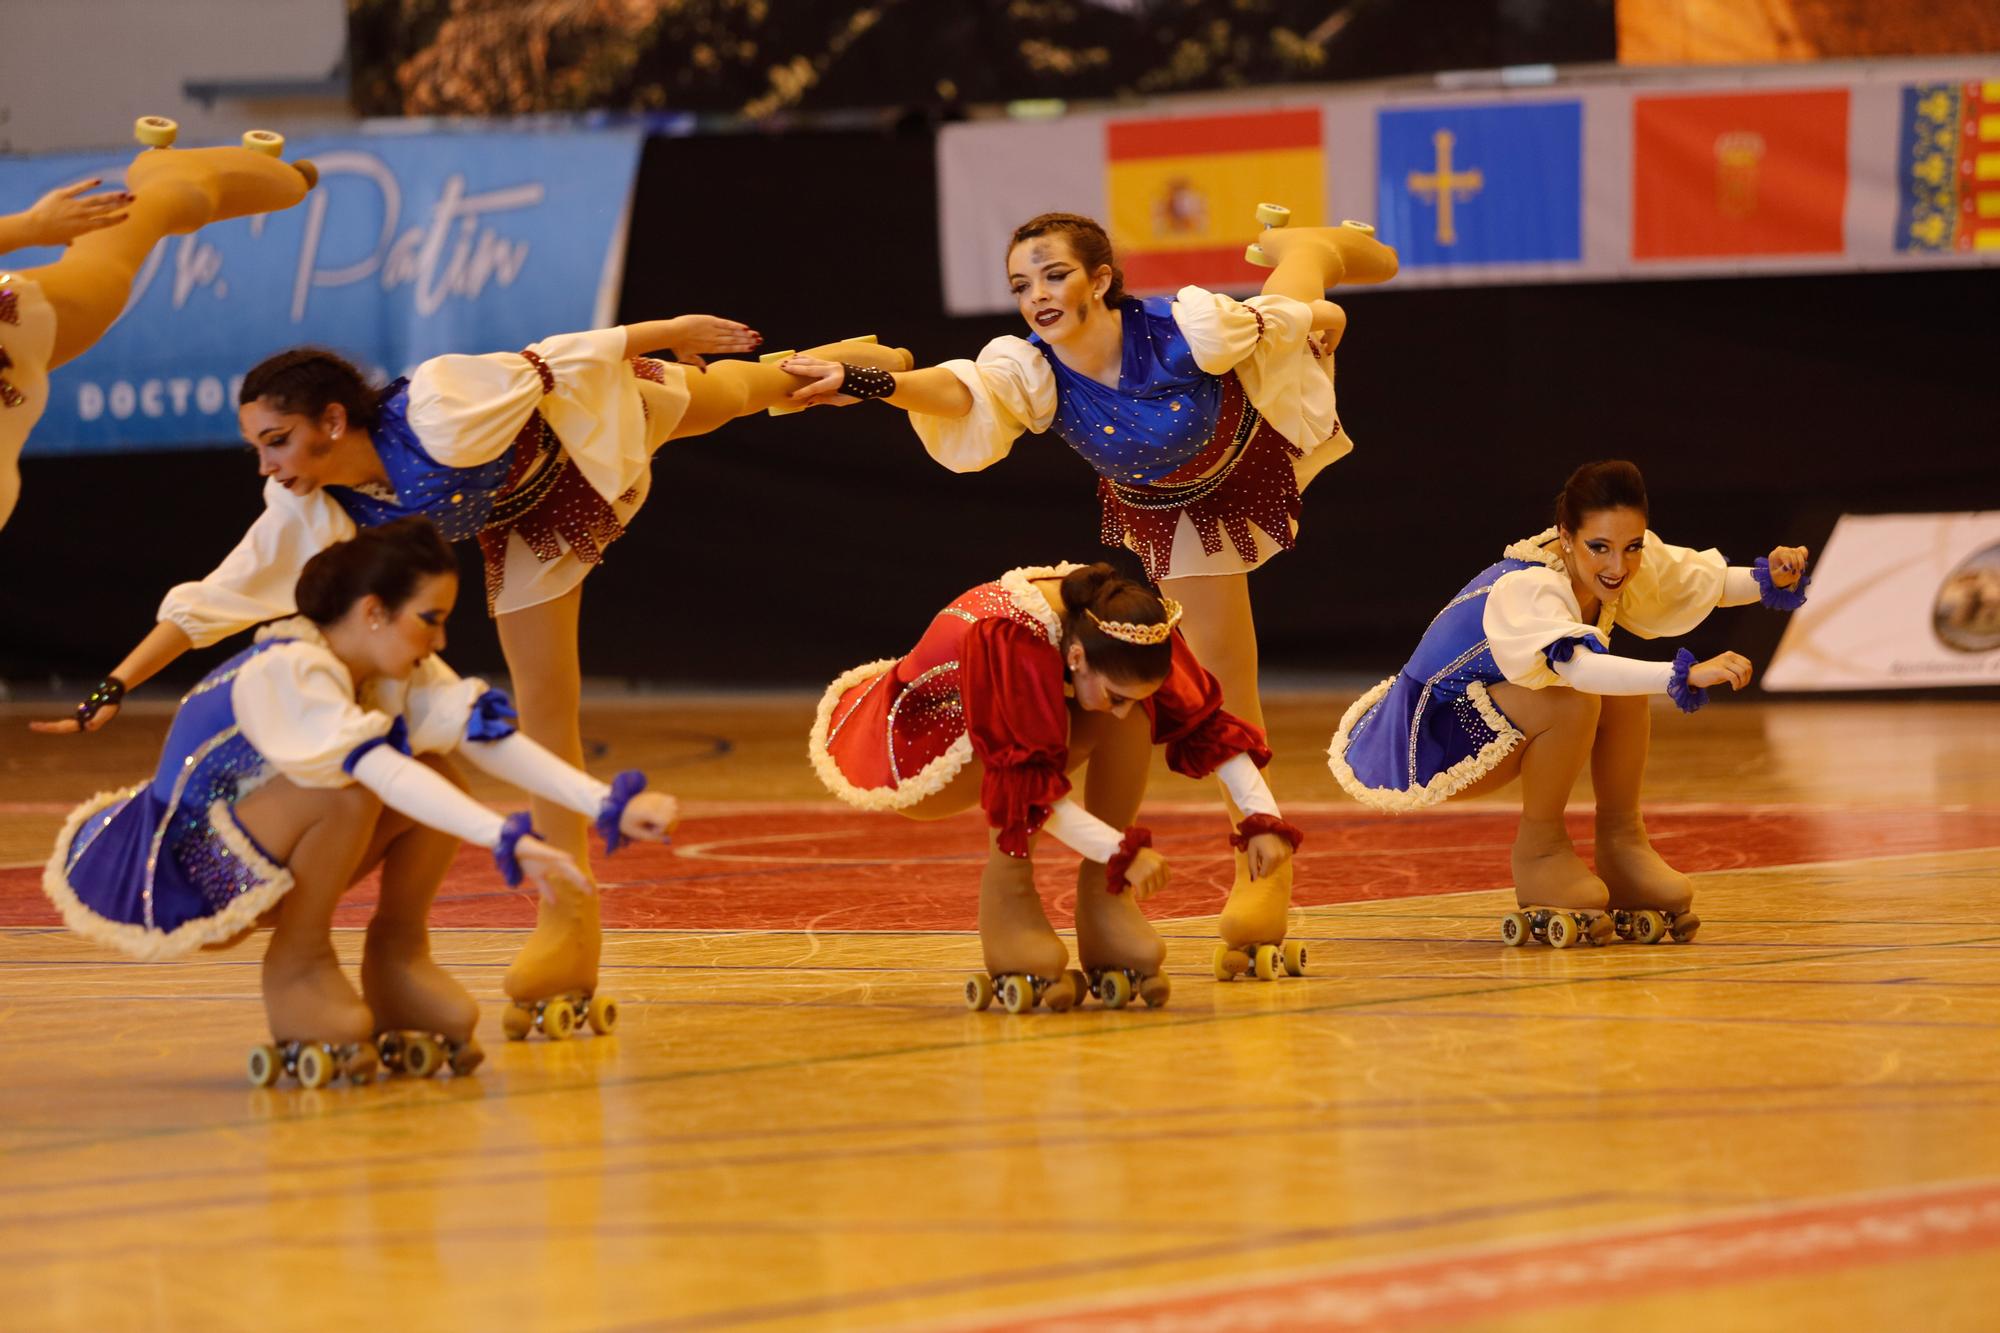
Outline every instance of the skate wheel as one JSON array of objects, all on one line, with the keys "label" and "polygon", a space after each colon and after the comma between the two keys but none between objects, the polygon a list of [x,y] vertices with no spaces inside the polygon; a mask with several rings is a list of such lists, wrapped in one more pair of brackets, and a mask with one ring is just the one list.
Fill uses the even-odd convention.
[{"label": "skate wheel", "polygon": [[1052,1012],[1066,1012],[1080,1004],[1081,996],[1076,990],[1070,974],[1064,973],[1045,985],[1042,991],[1041,1001]]},{"label": "skate wheel", "polygon": [[1279,228],[1287,226],[1291,218],[1291,210],[1286,206],[1268,203],[1260,203],[1256,210],[1256,219],[1261,226],[1268,228]]},{"label": "skate wheel", "polygon": [[1273,268],[1277,265],[1266,253],[1260,244],[1253,242],[1246,247],[1244,257],[1247,262],[1255,266],[1267,268]]},{"label": "skate wheel", "polygon": [[1552,947],[1558,949],[1566,949],[1576,942],[1580,932],[1575,921],[1568,913],[1559,911],[1550,913],[1545,929],[1547,943]]},{"label": "skate wheel", "polygon": [[176,142],[178,131],[178,122],[166,117],[154,116],[141,116],[135,123],[135,140],[148,148],[169,148]]},{"label": "skate wheel", "polygon": [[1243,954],[1225,943],[1220,943],[1215,947],[1212,957],[1212,963],[1215,981],[1222,982],[1232,981],[1246,969],[1246,961]]},{"label": "skate wheel", "polygon": [[503,1011],[502,1018],[503,1033],[510,1042],[524,1040],[534,1028],[534,1017],[531,1011],[517,1003],[510,1002]]},{"label": "skate wheel", "polygon": [[1356,220],[1343,220],[1341,226],[1356,230],[1366,235],[1372,236],[1376,234],[1376,229],[1372,224]]},{"label": "skate wheel", "polygon": [[1008,975],[999,980],[998,995],[1003,1006],[1008,1013],[1019,1014],[1032,1009],[1035,1003],[1034,989],[1031,979],[1022,975]]},{"label": "skate wheel", "polygon": [[579,1017],[575,1006],[569,999],[559,997],[545,1002],[541,1013],[541,1025],[544,1035],[553,1040],[566,1040],[575,1033]]},{"label": "skate wheel", "polygon": [[1307,954],[1306,947],[1302,941],[1286,941],[1282,947],[1281,955],[1286,973],[1293,977],[1300,977],[1306,974]]},{"label": "skate wheel", "polygon": [[403,1072],[417,1078],[429,1077],[440,1069],[444,1062],[444,1052],[435,1040],[428,1036],[416,1035],[403,1042],[399,1061],[395,1062]]},{"label": "skate wheel", "polygon": [[1507,947],[1520,947],[1532,937],[1532,929],[1528,918],[1523,912],[1511,912],[1503,916],[1500,926],[1500,935],[1503,945]]},{"label": "skate wheel", "polygon": [[364,1042],[352,1048],[343,1058],[341,1071],[349,1083],[356,1086],[364,1085],[372,1081],[378,1071],[380,1062],[377,1049],[372,1042]]},{"label": "skate wheel", "polygon": [[1165,974],[1156,974],[1142,979],[1139,988],[1140,997],[1149,1008],[1161,1008],[1167,1004],[1171,993],[1171,981]]},{"label": "skate wheel", "polygon": [[1100,1002],[1110,1009],[1123,1009],[1132,998],[1133,990],[1130,979],[1123,971],[1106,971],[1098,976],[1096,994]]},{"label": "skate wheel", "polygon": [[586,1013],[587,1022],[593,1032],[599,1035],[610,1035],[617,1029],[619,1018],[619,1006],[615,999],[595,994],[590,1000]]},{"label": "skate wheel", "polygon": [[1273,981],[1282,973],[1282,963],[1279,949],[1273,945],[1257,945],[1253,959],[1253,969],[1258,981]]},{"label": "skate wheel", "polygon": [[308,190],[315,189],[319,181],[319,171],[315,164],[309,160],[301,159],[291,164],[304,180]]},{"label": "skate wheel", "polygon": [[274,158],[281,156],[285,143],[284,136],[276,132],[266,130],[252,129],[243,134],[241,142],[244,148],[257,153]]},{"label": "skate wheel", "polygon": [[332,1079],[333,1063],[325,1048],[317,1044],[309,1044],[301,1047],[296,1058],[294,1073],[301,1086],[308,1089],[316,1089],[324,1086]]},{"label": "skate wheel", "polygon": [[483,1049],[475,1039],[469,1039],[451,1052],[449,1063],[454,1076],[463,1077],[471,1074],[483,1063],[484,1057]]},{"label": "skate wheel", "polygon": [[1632,914],[1631,919],[1632,938],[1643,944],[1657,944],[1664,938],[1667,932],[1665,919],[1659,912],[1651,910],[1640,910]]},{"label": "skate wheel", "polygon": [[1690,942],[1700,928],[1701,920],[1695,913],[1689,911],[1676,914],[1669,927],[1671,935],[1677,943]]},{"label": "skate wheel", "polygon": [[246,1063],[246,1073],[251,1086],[267,1089],[276,1082],[282,1067],[278,1051],[270,1044],[259,1044],[250,1050]]},{"label": "skate wheel", "polygon": [[967,978],[964,990],[966,1007],[973,1011],[984,1011],[991,1005],[995,997],[995,987],[992,979],[984,973],[971,975]]},{"label": "skate wheel", "polygon": [[1067,981],[1074,997],[1074,1005],[1080,1006],[1095,993],[1084,972],[1073,968],[1067,974]]}]

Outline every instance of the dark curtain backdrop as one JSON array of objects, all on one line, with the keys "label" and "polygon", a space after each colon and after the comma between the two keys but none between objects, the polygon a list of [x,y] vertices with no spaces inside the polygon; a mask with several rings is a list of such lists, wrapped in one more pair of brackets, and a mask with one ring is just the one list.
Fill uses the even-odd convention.
[{"label": "dark curtain backdrop", "polygon": [[[1302,541],[1253,580],[1267,670],[1307,673],[1392,671],[1438,606],[1507,542],[1543,526],[1553,492],[1576,462],[1612,455],[1636,459],[1652,484],[1655,528],[1677,543],[1718,546],[1741,563],[1785,540],[1820,546],[1840,511],[2000,508],[1999,396],[1988,320],[2000,303],[2000,269],[1913,274],[1342,294],[1352,319],[1339,359],[1342,412],[1359,444],[1308,492]],[[936,608],[964,587],[1016,564],[1098,556],[1093,475],[1054,438],[1027,439],[990,471],[959,477],[931,463],[895,409],[862,405],[745,422],[658,455],[651,501],[585,589],[584,662],[589,675],[681,683],[806,684],[908,647]],[[922,363],[968,355],[1018,321],[941,316],[930,138],[913,133],[654,140],[647,146],[637,193],[622,319],[704,310],[749,320],[779,349],[867,331],[913,347]],[[259,481],[240,448],[26,463],[24,500],[0,540],[0,677],[23,686],[98,677],[146,630],[163,589],[212,568],[257,513]],[[466,595],[453,622],[452,660],[466,671],[500,666],[468,546]],[[1748,609],[1713,617],[1693,646],[1737,648],[1764,660],[1780,620]],[[169,677],[187,681],[227,649],[194,655]]]}]

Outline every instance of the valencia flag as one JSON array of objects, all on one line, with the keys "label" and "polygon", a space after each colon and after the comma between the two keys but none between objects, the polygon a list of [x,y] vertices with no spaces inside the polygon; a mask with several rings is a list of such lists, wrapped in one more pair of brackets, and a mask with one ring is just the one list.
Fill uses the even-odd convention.
[{"label": "valencia flag", "polygon": [[1896,245],[1903,252],[2000,251],[2000,80],[1979,82],[1915,85],[1903,89],[1898,172],[1899,205]]}]

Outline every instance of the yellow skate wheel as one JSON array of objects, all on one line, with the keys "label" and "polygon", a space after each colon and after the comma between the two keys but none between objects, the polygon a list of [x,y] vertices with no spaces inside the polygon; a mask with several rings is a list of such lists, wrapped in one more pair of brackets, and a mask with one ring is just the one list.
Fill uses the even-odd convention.
[{"label": "yellow skate wheel", "polygon": [[1244,257],[1247,262],[1255,266],[1267,268],[1273,268],[1277,265],[1267,254],[1260,244],[1253,242],[1246,246]]},{"label": "yellow skate wheel", "polygon": [[282,1063],[277,1049],[269,1044],[259,1044],[250,1050],[246,1063],[246,1073],[252,1087],[267,1088],[275,1083],[282,1068]]},{"label": "yellow skate wheel", "polygon": [[449,1062],[453,1075],[461,1077],[469,1075],[476,1070],[485,1058],[483,1049],[475,1039],[468,1039],[451,1051]]},{"label": "yellow skate wheel", "polygon": [[1035,1003],[1034,988],[1031,978],[1023,975],[1008,975],[1001,978],[998,985],[998,995],[1003,1006],[1008,1013],[1019,1014],[1032,1009]]},{"label": "yellow skate wheel", "polygon": [[1080,1006],[1095,993],[1088,979],[1081,970],[1071,969],[1067,974],[1067,982],[1074,997],[1073,1002],[1075,1006]]},{"label": "yellow skate wheel", "polygon": [[1291,977],[1300,977],[1306,974],[1307,952],[1306,947],[1302,941],[1287,941],[1282,946],[1281,955],[1285,970]]},{"label": "yellow skate wheel", "polygon": [[1366,235],[1372,236],[1376,234],[1376,229],[1371,223],[1349,219],[1343,221],[1341,225],[1361,232]]},{"label": "yellow skate wheel", "polygon": [[1630,914],[1631,938],[1642,944],[1658,944],[1667,934],[1665,918],[1658,912],[1648,909],[1643,909]]},{"label": "yellow skate wheel", "polygon": [[1121,1009],[1129,1003],[1133,995],[1133,988],[1130,980],[1123,971],[1105,971],[1097,978],[1096,995],[1100,1002],[1110,1009]]},{"label": "yellow skate wheel", "polygon": [[1164,973],[1142,978],[1139,987],[1139,995],[1148,1007],[1161,1008],[1167,1004],[1171,993],[1171,981]]},{"label": "yellow skate wheel", "polygon": [[502,1028],[507,1039],[511,1041],[524,1040],[534,1028],[534,1017],[531,1011],[518,1003],[510,1002],[502,1013]]},{"label": "yellow skate wheel", "polygon": [[434,1039],[426,1035],[412,1035],[405,1039],[402,1046],[399,1064],[402,1071],[414,1077],[423,1078],[436,1073],[444,1065],[444,1052]]},{"label": "yellow skate wheel", "polygon": [[1257,946],[1253,959],[1253,967],[1256,977],[1262,981],[1273,981],[1281,975],[1282,963],[1280,952],[1276,946],[1267,944]]},{"label": "yellow skate wheel", "polygon": [[170,118],[157,116],[141,116],[135,123],[135,140],[148,148],[170,148],[176,141],[178,133],[178,123]]},{"label": "yellow skate wheel", "polygon": [[245,131],[242,137],[242,147],[265,156],[276,157],[281,156],[285,143],[283,135],[272,131],[257,129]]},{"label": "yellow skate wheel", "polygon": [[1286,206],[1268,203],[1260,203],[1256,210],[1256,217],[1259,224],[1267,228],[1281,228],[1287,226],[1291,218],[1291,210]]},{"label": "yellow skate wheel", "polygon": [[1526,914],[1517,911],[1508,913],[1502,919],[1500,927],[1501,942],[1508,947],[1519,947],[1532,938],[1531,924]]},{"label": "yellow skate wheel", "polygon": [[1675,914],[1669,926],[1670,932],[1677,943],[1685,943],[1691,941],[1701,926],[1701,920],[1692,910],[1680,913]]},{"label": "yellow skate wheel", "polygon": [[579,1016],[573,1003],[567,997],[558,997],[545,1002],[542,1010],[541,1025],[544,1035],[553,1040],[566,1040],[575,1033]]},{"label": "yellow skate wheel", "polygon": [[993,979],[982,972],[968,977],[964,989],[966,1007],[973,1011],[984,1011],[991,1005],[995,997],[995,989]]},{"label": "yellow skate wheel", "polygon": [[594,994],[590,999],[586,1013],[587,1021],[592,1031],[599,1035],[610,1035],[616,1030],[619,1020],[619,1007],[616,999]]},{"label": "yellow skate wheel", "polygon": [[351,1085],[367,1085],[379,1071],[380,1060],[377,1048],[373,1042],[363,1042],[343,1050],[340,1071]]},{"label": "yellow skate wheel", "polygon": [[333,1063],[325,1048],[318,1044],[305,1044],[299,1050],[295,1062],[294,1073],[301,1086],[308,1089],[316,1089],[324,1086],[331,1080],[334,1069]]},{"label": "yellow skate wheel", "polygon": [[1557,949],[1566,949],[1576,942],[1580,933],[1573,917],[1565,911],[1556,911],[1550,913],[1545,929],[1546,938],[1549,945]]}]

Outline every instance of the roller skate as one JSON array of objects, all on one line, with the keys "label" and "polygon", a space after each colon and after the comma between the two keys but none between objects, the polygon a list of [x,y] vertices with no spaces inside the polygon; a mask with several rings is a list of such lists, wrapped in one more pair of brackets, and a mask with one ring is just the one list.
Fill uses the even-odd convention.
[{"label": "roller skate", "polygon": [[1562,950],[1582,941],[1599,946],[1616,937],[1615,923],[1606,909],[1608,889],[1578,856],[1562,822],[1522,819],[1511,857],[1519,909],[1502,917],[1500,938],[1506,947],[1519,947],[1532,939]]},{"label": "roller skate", "polygon": [[1289,230],[1291,211],[1282,205],[1263,203],[1256,210],[1257,220],[1267,233],[1246,247],[1245,260],[1258,267],[1275,268],[1289,248],[1310,247],[1323,251],[1322,259],[1326,270],[1325,287],[1386,282],[1397,275],[1399,262],[1395,251],[1378,240],[1373,225],[1348,219],[1336,227],[1312,227]]},{"label": "roller skate", "polygon": [[170,198],[175,216],[167,229],[171,234],[186,234],[212,222],[280,210],[299,203],[317,183],[318,171],[310,161],[284,162],[280,158],[285,142],[281,135],[260,129],[245,133],[241,147],[173,149],[179,128],[170,118],[147,116],[138,120],[134,136],[148,148],[136,157],[126,171],[128,189],[143,198]]},{"label": "roller skate", "polygon": [[1272,875],[1260,880],[1250,879],[1247,852],[1235,851],[1236,876],[1218,925],[1222,940],[1213,953],[1213,968],[1216,981],[1229,981],[1249,973],[1264,981],[1275,980],[1282,975],[1304,976],[1308,957],[1304,942],[1286,940],[1294,864],[1288,860]]},{"label": "roller skate", "polygon": [[1614,928],[1618,938],[1651,945],[1670,938],[1679,943],[1689,942],[1700,928],[1700,919],[1691,908],[1693,888],[1689,878],[1666,863],[1651,846],[1639,812],[1615,813],[1597,812],[1595,858],[1598,873],[1606,885]]},{"label": "roller skate", "polygon": [[[863,334],[829,344],[807,349],[803,354],[812,357],[893,372],[909,371],[914,365],[914,357],[907,349],[881,346],[875,334]],[[800,353],[795,350],[785,350],[760,354],[759,364],[777,364]],[[767,407],[766,411],[769,416],[783,416],[806,410],[804,406],[783,403]]]},{"label": "roller skate", "polygon": [[318,1089],[343,1076],[353,1086],[368,1084],[376,1075],[380,1061],[376,1045],[371,1041],[337,1043],[294,1040],[259,1044],[251,1049],[246,1064],[247,1077],[254,1087],[269,1088],[283,1075],[291,1075],[304,1089]]},{"label": "roller skate", "polygon": [[565,886],[557,903],[539,902],[537,927],[502,981],[510,1001],[502,1015],[502,1028],[508,1040],[519,1041],[538,1031],[550,1040],[566,1040],[585,1026],[599,1035],[610,1035],[617,1027],[620,1011],[616,999],[596,993],[602,941],[597,897]]},{"label": "roller skate", "polygon": [[1136,996],[1151,1008],[1164,1007],[1170,996],[1171,982],[1162,970],[1166,946],[1129,892],[1109,893],[1106,887],[1106,866],[1086,860],[1079,869],[1076,915],[1080,972],[1071,972],[1073,990],[1080,986],[1107,1008],[1122,1009]]},{"label": "roller skate", "polygon": [[417,1030],[392,1030],[379,1033],[375,1043],[385,1072],[421,1078],[432,1076],[447,1068],[456,1076],[469,1075],[484,1061],[484,1053],[476,1038],[455,1039],[440,1033]]},{"label": "roller skate", "polygon": [[370,1010],[344,975],[328,941],[301,944],[295,939],[285,942],[282,922],[262,965],[263,1000],[272,1040],[251,1048],[245,1069],[253,1086],[270,1087],[283,1075],[290,1075],[303,1087],[315,1090],[343,1077],[352,1085],[366,1084],[376,1076],[380,1056],[371,1038],[376,1023]]},{"label": "roller skate", "polygon": [[363,991],[378,1026],[375,1043],[385,1071],[426,1078],[448,1067],[454,1075],[469,1075],[482,1063],[485,1055],[474,1034],[478,1018],[478,1003],[428,955],[427,935],[393,936],[379,929],[379,922],[369,928],[362,966]]},{"label": "roller skate", "polygon": [[1087,981],[1079,971],[1065,971],[1068,950],[1050,924],[1033,883],[1032,867],[1025,861],[1001,874],[990,867],[982,877],[979,913],[979,927],[985,971],[969,976],[963,990],[967,1009],[985,1011],[997,997],[1008,1013],[1024,1013],[1043,1003],[1053,1012],[1065,1012],[1080,1003],[1087,992]]}]

